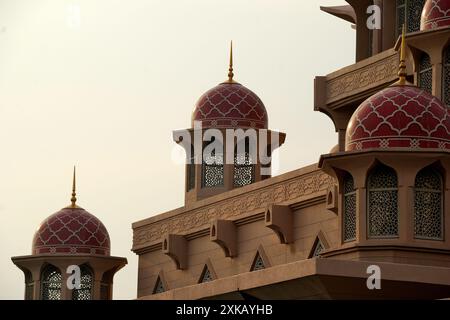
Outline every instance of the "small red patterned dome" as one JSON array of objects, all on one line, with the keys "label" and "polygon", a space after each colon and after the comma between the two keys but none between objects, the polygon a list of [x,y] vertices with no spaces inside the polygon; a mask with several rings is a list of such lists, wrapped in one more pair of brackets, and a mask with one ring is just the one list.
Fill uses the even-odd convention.
[{"label": "small red patterned dome", "polygon": [[347,127],[346,151],[380,148],[437,149],[450,150],[450,109],[443,104],[439,99],[414,86],[407,85],[403,86],[391,86],[370,97],[359,106],[351,118]]},{"label": "small red patterned dome", "polygon": [[450,26],[450,0],[427,0],[425,4],[422,12],[421,21],[421,30],[428,30],[446,26]]},{"label": "small red patterned dome", "polygon": [[85,210],[79,207],[67,207],[52,215],[42,222],[39,228],[34,235],[32,251],[34,255],[43,254],[66,254],[70,255],[74,254],[110,256],[110,240],[108,232],[102,222],[97,218]]},{"label": "small red patterned dome", "polygon": [[203,128],[249,128],[268,129],[268,116],[264,104],[257,95],[247,88],[236,82],[224,82],[211,89],[201,96],[196,105],[192,118],[192,126],[194,121],[201,121]]}]

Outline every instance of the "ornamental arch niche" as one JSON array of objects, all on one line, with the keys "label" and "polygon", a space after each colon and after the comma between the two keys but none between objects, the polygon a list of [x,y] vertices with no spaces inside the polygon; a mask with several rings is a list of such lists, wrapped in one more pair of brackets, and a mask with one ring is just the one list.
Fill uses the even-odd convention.
[{"label": "ornamental arch niche", "polygon": [[55,266],[51,264],[47,264],[42,268],[41,275],[41,300],[62,300],[62,275],[60,270]]},{"label": "ornamental arch niche", "polygon": [[442,166],[438,163],[426,167],[419,171],[415,177],[414,192],[414,238],[418,239],[433,240],[444,240],[444,214],[445,210],[444,205],[444,180],[445,174]]},{"label": "ornamental arch niche", "polygon": [[368,238],[398,238],[399,220],[398,195],[398,179],[396,171],[392,168],[381,163],[377,163],[369,172],[367,178],[366,192],[367,210],[367,232]]}]

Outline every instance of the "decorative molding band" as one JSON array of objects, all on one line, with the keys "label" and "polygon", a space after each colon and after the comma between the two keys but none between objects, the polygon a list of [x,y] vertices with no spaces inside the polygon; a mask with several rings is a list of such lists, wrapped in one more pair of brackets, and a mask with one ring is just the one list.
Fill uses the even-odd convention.
[{"label": "decorative molding band", "polygon": [[333,78],[327,78],[326,85],[326,103],[327,105],[339,100],[347,98],[351,96],[367,90],[371,88],[375,88],[384,84],[387,84],[397,78],[398,66],[399,60],[398,53],[395,52],[391,55],[383,58],[371,64],[369,64]]},{"label": "decorative molding band", "polygon": [[307,201],[320,195],[325,196],[327,189],[335,183],[333,178],[319,169],[251,191],[239,194],[214,203],[190,210],[182,212],[174,216],[134,228],[133,237],[133,251],[139,253],[148,250],[147,246],[151,246],[156,242],[161,242],[165,234],[176,234],[185,236],[205,229],[209,230],[210,222],[216,219],[229,220],[237,220],[251,215],[264,213],[266,208],[272,204],[285,204],[289,205],[303,201]]}]

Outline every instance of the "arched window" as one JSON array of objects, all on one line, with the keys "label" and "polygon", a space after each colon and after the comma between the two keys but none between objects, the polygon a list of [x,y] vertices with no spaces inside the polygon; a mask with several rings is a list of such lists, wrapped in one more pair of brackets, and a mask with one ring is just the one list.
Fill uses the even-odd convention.
[{"label": "arched window", "polygon": [[239,187],[243,186],[248,185],[254,182],[255,168],[253,160],[250,154],[249,141],[248,137],[245,140],[245,148],[244,152],[238,153],[238,148],[235,148],[234,161],[234,187]]},{"label": "arched window", "polygon": [[442,100],[446,105],[450,107],[450,46],[449,46],[444,50],[443,59],[443,63],[442,90]]},{"label": "arched window", "polygon": [[61,273],[58,268],[52,265],[47,265],[43,270],[41,276],[41,294],[42,300],[61,300],[62,277]]},{"label": "arched window", "polygon": [[344,177],[343,184],[344,193],[343,214],[343,238],[344,242],[356,240],[356,191],[354,185],[354,181],[352,175],[347,172]]},{"label": "arched window", "polygon": [[80,288],[78,289],[74,288],[72,291],[72,300],[92,300],[93,277],[93,273],[91,269],[87,266],[83,264],[80,268],[81,275],[80,284]]},{"label": "arched window", "polygon": [[416,238],[443,240],[443,199],[442,195],[443,191],[443,182],[442,175],[436,170],[431,167],[428,167],[421,170],[417,175],[415,181],[414,222],[414,234]]},{"label": "arched window", "polygon": [[402,28],[403,24],[406,24],[408,33],[418,31],[420,30],[421,14],[426,0],[397,0],[396,3],[397,8],[396,19],[396,36],[398,37],[402,32]]},{"label": "arched window", "polygon": [[[202,177],[202,187],[212,187],[223,186],[224,183],[223,147],[221,144],[220,148],[211,150],[210,153],[203,154]],[[207,145],[214,143],[215,139],[216,138],[212,137],[211,142],[203,147],[207,147]]]},{"label": "arched window", "polygon": [[422,53],[419,63],[418,82],[419,87],[431,94],[432,92],[432,67],[431,60],[429,55],[425,53]]},{"label": "arched window", "polygon": [[381,238],[398,237],[398,194],[397,177],[396,173],[393,169],[383,165],[379,165],[372,169],[368,177],[367,200],[368,210],[368,236],[372,238]]}]

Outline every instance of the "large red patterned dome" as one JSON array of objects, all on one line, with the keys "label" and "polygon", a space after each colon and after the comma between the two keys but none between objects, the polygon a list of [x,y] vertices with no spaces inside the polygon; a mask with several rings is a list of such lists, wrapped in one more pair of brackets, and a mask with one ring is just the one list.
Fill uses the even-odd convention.
[{"label": "large red patterned dome", "polygon": [[102,222],[94,216],[85,210],[79,207],[67,207],[52,215],[42,222],[39,228],[34,235],[32,252],[36,255],[41,254],[80,254],[110,256],[110,240],[108,232]]},{"label": "large red patterned dome", "polygon": [[268,129],[268,116],[264,104],[257,95],[247,88],[236,82],[224,82],[211,89],[201,96],[197,103],[192,117],[192,121],[201,121],[203,128],[256,128],[261,129],[263,128]]},{"label": "large red patterned dome", "polygon": [[421,30],[428,30],[446,26],[450,26],[450,0],[427,0],[425,4],[422,12],[421,21]]},{"label": "large red patterned dome", "polygon": [[414,86],[407,85],[401,86],[391,86],[370,97],[359,106],[351,118],[347,128],[346,151],[379,148],[438,149],[450,150],[450,109],[443,104],[440,100],[426,92]]}]

